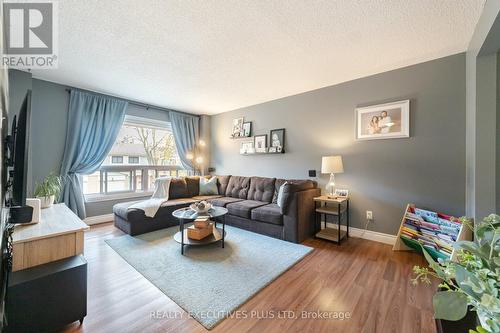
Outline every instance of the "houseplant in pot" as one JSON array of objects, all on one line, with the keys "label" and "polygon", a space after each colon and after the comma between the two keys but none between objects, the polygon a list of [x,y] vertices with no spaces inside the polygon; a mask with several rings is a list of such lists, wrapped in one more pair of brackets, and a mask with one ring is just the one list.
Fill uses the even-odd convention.
[{"label": "houseplant in pot", "polygon": [[459,241],[455,245],[460,251],[457,263],[450,260],[441,260],[436,263],[423,247],[424,255],[429,264],[429,268],[414,266],[415,278],[411,281],[415,284],[419,282],[431,284],[430,275],[441,280],[440,289],[433,297],[434,315],[436,319],[455,321],[464,318],[469,310],[475,312],[479,320],[480,326],[469,332],[500,332],[500,216],[491,214],[473,227],[471,222],[462,217],[461,221],[473,229],[475,241]]},{"label": "houseplant in pot", "polygon": [[47,208],[51,206],[56,198],[58,198],[61,191],[62,185],[61,177],[60,177],[53,173],[51,173],[40,183],[36,183],[34,194],[35,197],[41,200],[41,208]]}]

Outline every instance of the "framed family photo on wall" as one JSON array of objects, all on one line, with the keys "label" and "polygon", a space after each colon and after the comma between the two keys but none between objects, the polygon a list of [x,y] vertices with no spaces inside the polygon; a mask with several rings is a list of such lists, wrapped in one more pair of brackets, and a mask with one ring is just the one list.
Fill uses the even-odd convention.
[{"label": "framed family photo on wall", "polygon": [[357,108],[355,109],[356,119],[356,139],[361,140],[386,139],[397,138],[406,138],[410,136],[410,100],[400,101],[365,107]]},{"label": "framed family photo on wall", "polygon": [[243,133],[242,137],[249,137],[251,136],[252,122],[244,122],[242,127]]},{"label": "framed family photo on wall", "polygon": [[254,144],[255,152],[260,153],[266,153],[267,151],[267,134],[263,135],[259,135],[254,137]]},{"label": "framed family photo on wall", "polygon": [[274,129],[270,131],[270,145],[269,152],[272,153],[284,153],[285,143],[285,130],[284,128],[282,129]]},{"label": "framed family photo on wall", "polygon": [[235,138],[242,137],[243,135],[243,128],[244,118],[237,118],[233,120],[231,136],[231,137]]}]

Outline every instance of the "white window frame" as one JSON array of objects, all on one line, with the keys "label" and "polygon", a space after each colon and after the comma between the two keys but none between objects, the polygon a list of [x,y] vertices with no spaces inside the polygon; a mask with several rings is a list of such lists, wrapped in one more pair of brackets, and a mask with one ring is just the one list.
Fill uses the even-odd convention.
[{"label": "white window frame", "polygon": [[[84,194],[85,200],[87,202],[95,202],[122,199],[144,197],[152,195],[152,190],[148,189],[144,191],[131,189],[130,191],[125,191],[109,193],[103,191],[105,172],[101,172],[100,182],[101,186],[101,192],[92,194]],[[141,126],[160,129],[163,130],[172,131],[171,122],[130,115],[126,115],[122,126],[129,125]],[[118,167],[135,169],[134,166],[144,167],[144,169],[155,169],[155,166],[141,166],[140,159],[138,164],[111,163],[112,164],[102,168],[104,169],[110,169],[115,165]],[[155,170],[156,173],[160,172],[166,168],[170,170],[169,173],[179,174],[179,172],[186,172],[191,175],[192,171],[183,169],[181,166],[157,166],[159,170]],[[138,171],[141,168],[137,168]]]}]

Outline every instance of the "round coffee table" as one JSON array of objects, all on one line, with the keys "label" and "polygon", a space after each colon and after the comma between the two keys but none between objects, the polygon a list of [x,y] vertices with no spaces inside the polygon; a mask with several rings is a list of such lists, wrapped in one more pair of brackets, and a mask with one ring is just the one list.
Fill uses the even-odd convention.
[{"label": "round coffee table", "polygon": [[[224,249],[225,229],[225,216],[228,211],[226,208],[213,206],[208,212],[203,213],[199,213],[188,207],[175,210],[172,214],[175,217],[179,219],[180,230],[174,236],[174,240],[181,244],[181,254],[184,254],[184,245],[206,245],[221,241],[222,247]],[[213,233],[210,235],[200,240],[191,239],[187,237],[187,229],[184,228],[184,224],[191,222],[199,217],[203,217],[206,216],[213,219],[214,225]],[[222,229],[217,227],[217,218],[222,225]]]}]

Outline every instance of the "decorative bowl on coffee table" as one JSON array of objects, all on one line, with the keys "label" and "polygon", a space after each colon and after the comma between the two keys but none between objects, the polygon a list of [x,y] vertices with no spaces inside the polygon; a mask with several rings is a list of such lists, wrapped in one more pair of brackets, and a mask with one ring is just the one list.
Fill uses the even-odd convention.
[{"label": "decorative bowl on coffee table", "polygon": [[190,208],[198,213],[205,213],[209,211],[212,207],[212,204],[209,203],[205,201],[200,201],[202,202],[199,202],[191,204],[189,208]]}]

